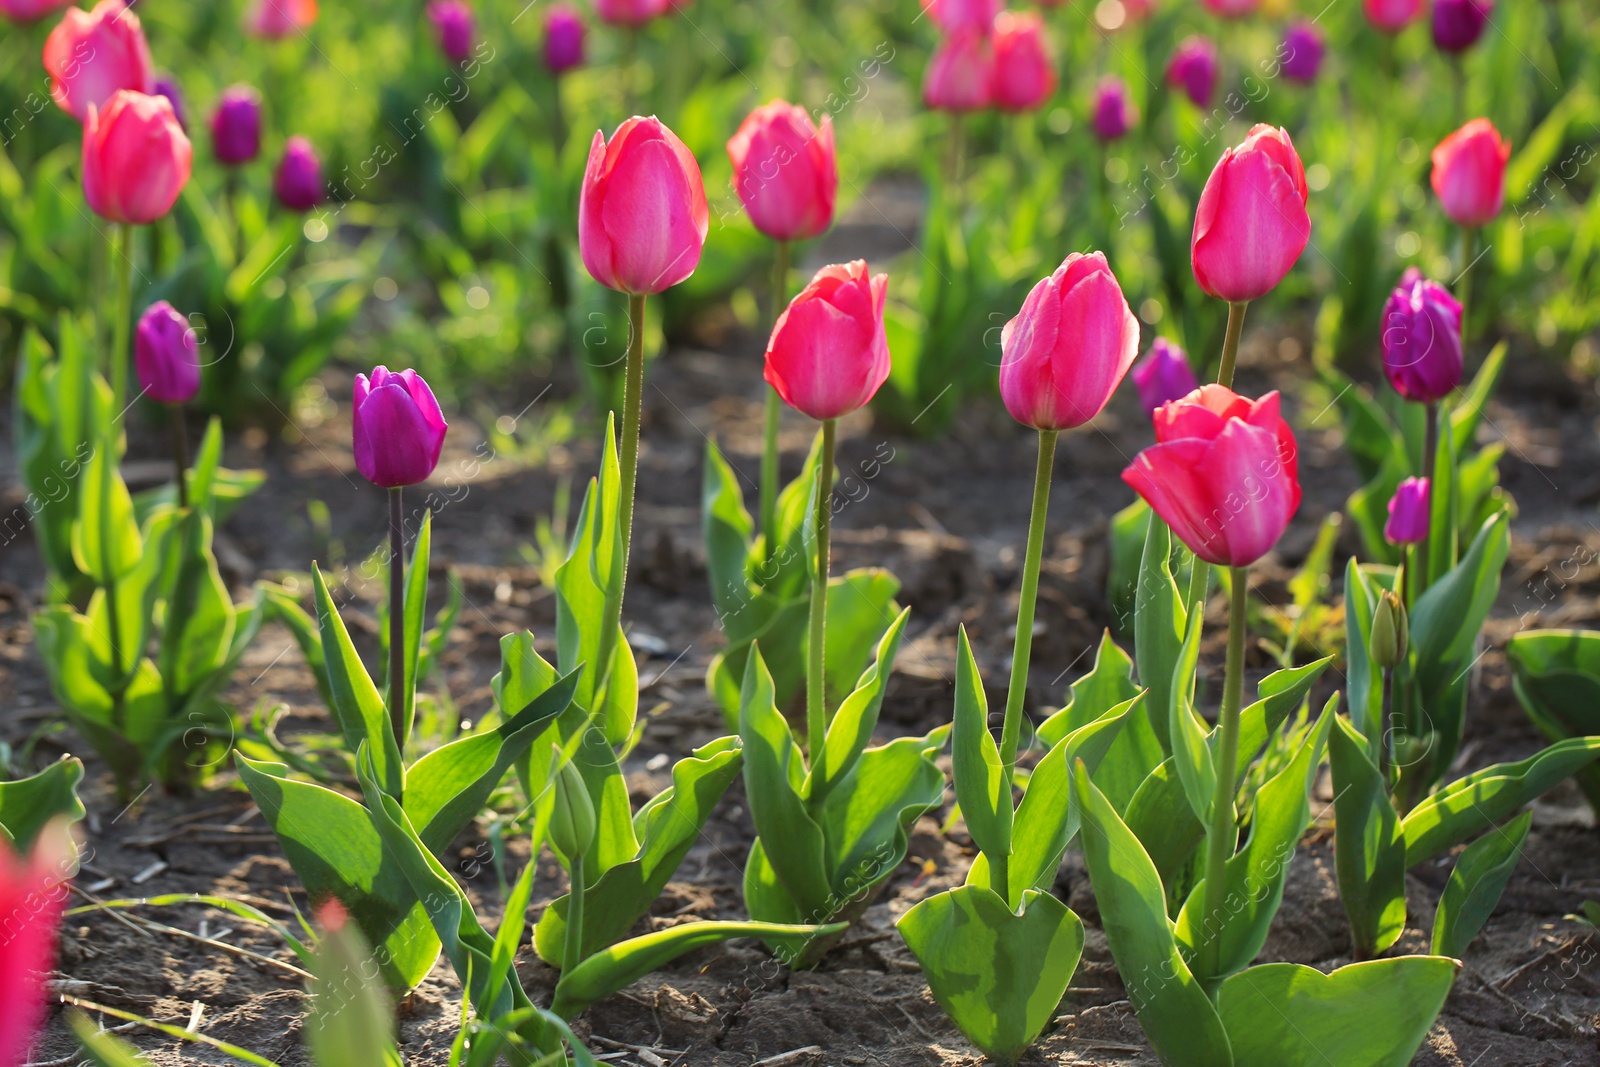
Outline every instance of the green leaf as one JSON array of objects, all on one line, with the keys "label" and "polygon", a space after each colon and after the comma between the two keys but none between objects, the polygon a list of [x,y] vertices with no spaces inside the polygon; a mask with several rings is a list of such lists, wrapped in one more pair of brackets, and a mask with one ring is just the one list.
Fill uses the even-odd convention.
[{"label": "green leaf", "polygon": [[1345,444],[1363,482],[1369,481],[1378,475],[1391,456],[1407,456],[1401,435],[1388,415],[1373,398],[1365,386],[1357,385],[1341,372],[1331,367],[1322,367],[1317,370],[1328,390],[1334,392],[1344,425]]},{"label": "green leaf", "polygon": [[[403,664],[404,678],[400,681],[398,692],[403,703],[402,722],[408,726],[413,722],[419,662],[425,626],[426,603],[431,553],[431,510],[426,510],[418,532],[412,558],[406,574],[403,595]],[[388,688],[386,704],[392,706],[396,696],[395,680],[385,677]],[[403,751],[408,740],[408,736],[396,739]],[[384,642],[387,646],[388,627],[383,627]],[[385,646],[385,675],[389,661]]]},{"label": "green leaf", "polygon": [[1463,456],[1473,443],[1487,404],[1492,397],[1504,370],[1508,349],[1508,343],[1501,340],[1485,358],[1468,387],[1451,408],[1450,425],[1453,434],[1455,451]]},{"label": "green leaf", "polygon": [[1131,632],[1138,599],[1139,577],[1142,553],[1152,515],[1149,505],[1141,498],[1137,499],[1112,517],[1108,533],[1109,559],[1107,578],[1107,595],[1112,610],[1113,628],[1119,635],[1125,636]]},{"label": "green leaf", "polygon": [[[870,741],[877,722],[910,609],[901,611],[877,643],[876,653],[871,663],[861,675],[855,688],[838,707],[827,727],[825,742],[824,777],[810,780],[806,792],[813,804],[820,803],[851,770]],[[854,636],[835,634],[835,639],[851,640]],[[830,591],[830,605],[834,597]]]},{"label": "green leaf", "polygon": [[1063,903],[1047,893],[1025,892],[1022,913],[1017,914],[990,888],[967,885],[928,898],[907,911],[895,925],[921,965],[934,998],[972,1043],[992,1059],[1004,1064],[1014,1063],[1051,1020],[1079,962],[1084,942],[1083,923]]},{"label": "green leaf", "polygon": [[[1116,645],[1108,631],[1103,634],[1092,671],[1072,684],[1069,704],[1038,726],[1037,737],[1048,747],[1054,747],[1070,733],[1103,717],[1107,712],[1122,705],[1143,691],[1132,681],[1133,661]],[[1095,782],[1115,808],[1121,813],[1144,780],[1167,758],[1142,707],[1136,715],[1125,719],[1101,765],[1089,765]]]},{"label": "green leaf", "polygon": [[995,857],[1004,860],[1010,856],[1014,814],[1011,780],[989,728],[987,706],[982,682],[965,630],[962,626],[959,633],[952,752],[954,788],[970,837],[993,864]]},{"label": "green leaf", "polygon": [[745,506],[735,472],[723,457],[714,440],[708,436],[702,494],[702,526],[713,605],[730,642],[756,635],[749,627],[750,618],[747,613],[753,595],[747,583],[747,564],[754,523]]},{"label": "green leaf", "polygon": [[1411,956],[1351,964],[1326,975],[1312,968],[1285,962],[1253,967],[1222,982],[1216,1004],[1232,1046],[1235,1067],[1326,1067],[1330,1064],[1369,1067],[1403,1067],[1410,1063],[1442,1008],[1459,966],[1454,960],[1433,956]]},{"label": "green leaf", "polygon": [[313,674],[320,695],[326,707],[333,708],[334,700],[322,648],[319,629],[314,619],[301,608],[297,600],[280,587],[267,588],[265,595],[268,615],[286,627],[305,659],[307,666]]},{"label": "green leaf", "polygon": [[1335,856],[1340,899],[1350,923],[1356,958],[1371,959],[1392,946],[1403,933],[1406,917],[1405,881],[1406,851],[1399,818],[1390,799],[1388,785],[1369,755],[1374,746],[1341,716],[1329,741],[1329,755],[1335,799]]},{"label": "green leaf", "polygon": [[1353,556],[1346,565],[1344,591],[1346,642],[1346,685],[1350,714],[1358,731],[1376,737],[1375,725],[1381,718],[1382,684],[1381,671],[1371,662],[1368,652],[1371,627],[1382,587]]},{"label": "green leaf", "polygon": [[1463,851],[1442,894],[1436,913],[1431,951],[1435,955],[1460,958],[1492,914],[1521,855],[1521,849],[1531,828],[1532,812],[1528,810],[1505,826],[1491,831]]},{"label": "green leaf", "polygon": [[1172,680],[1183,642],[1187,612],[1170,567],[1171,546],[1170,533],[1164,522],[1150,521],[1140,568],[1137,605],[1134,622],[1135,638],[1135,658],[1140,682],[1148,689],[1145,711],[1164,752],[1171,752],[1169,733],[1173,705]]},{"label": "green leaf", "polygon": [[53,818],[62,817],[74,823],[82,819],[86,812],[76,793],[84,772],[81,761],[72,757],[64,757],[46,769],[30,777],[10,782],[0,782],[0,840],[10,844],[17,853],[24,854],[30,852],[39,833]]},{"label": "green leaf", "polygon": [[[1507,643],[1506,654],[1512,669],[1513,689],[1529,717],[1552,742],[1577,736],[1600,735],[1600,632],[1576,629],[1529,631],[1514,635]],[[1592,766],[1576,773],[1576,779],[1594,807],[1600,811],[1600,770]]]},{"label": "green leaf", "polygon": [[117,468],[117,452],[104,439],[96,448],[84,469],[78,522],[73,526],[72,546],[76,565],[102,588],[131,573],[137,565],[142,553],[142,541],[134,517],[131,498]]},{"label": "green leaf", "polygon": [[356,752],[363,742],[369,742],[380,781],[389,795],[400,796],[404,785],[404,772],[400,754],[384,701],[361,660],[339,615],[319,568],[314,564],[312,573],[320,632],[334,714],[350,752]]},{"label": "green leaf", "polygon": [[93,1024],[85,1015],[78,1011],[70,1011],[67,1016],[67,1021],[85,1054],[96,1067],[150,1067],[150,1062],[134,1049],[109,1032]]},{"label": "green leaf", "polygon": [[1218,782],[1211,747],[1207,743],[1207,731],[1192,706],[1200,631],[1204,622],[1199,611],[1193,613],[1174,670],[1171,686],[1172,697],[1169,715],[1169,738],[1175,767],[1191,812],[1198,821],[1208,824]]},{"label": "green leaf", "polygon": [[226,661],[231,648],[236,621],[234,608],[213,552],[211,519],[202,511],[193,509],[177,518],[173,533],[175,554],[173,579],[165,595],[165,631],[161,637],[158,662],[170,709],[181,708],[189,695],[203,685]]}]

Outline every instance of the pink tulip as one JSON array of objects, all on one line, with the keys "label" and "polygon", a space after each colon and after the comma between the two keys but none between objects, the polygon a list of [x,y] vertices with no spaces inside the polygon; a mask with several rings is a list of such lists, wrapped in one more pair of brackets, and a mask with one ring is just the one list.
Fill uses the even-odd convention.
[{"label": "pink tulip", "polygon": [[996,70],[992,38],[986,31],[964,30],[951,33],[940,45],[931,58],[924,75],[923,96],[925,104],[931,108],[956,112],[974,111],[988,107],[992,103]]},{"label": "pink tulip", "polygon": [[476,18],[472,8],[462,0],[431,0],[426,9],[426,14],[432,24],[436,41],[441,51],[450,62],[458,65],[465,62],[471,57],[476,31]]},{"label": "pink tulip", "polygon": [[951,33],[970,30],[987,33],[1001,11],[1001,0],[922,0],[924,10],[931,20],[947,33]]},{"label": "pink tulip", "polygon": [[1385,541],[1396,544],[1417,544],[1427,541],[1430,527],[1430,479],[1412,477],[1402,481],[1388,504],[1388,518],[1384,530]]},{"label": "pink tulip", "polygon": [[1039,108],[1052,97],[1057,87],[1057,76],[1044,31],[1043,19],[1036,13],[1003,12],[995,19],[993,42],[995,64],[992,91],[994,105],[1003,110],[1021,112]]},{"label": "pink tulip", "polygon": [[56,937],[67,895],[65,885],[75,863],[73,844],[65,823],[58,821],[50,823],[37,839],[27,861],[18,856],[4,837],[0,835],[0,1065],[7,1067],[24,1063],[43,1022],[48,1001],[47,978],[54,962]]},{"label": "pink tulip", "polygon": [[656,294],[687,279],[697,268],[709,227],[709,214],[700,167],[687,146],[658,119],[634,116],[620,126],[608,144],[599,130],[594,137],[581,191],[579,210],[579,241],[582,260],[592,276],[607,287],[633,294]]},{"label": "pink tulip", "polygon": [[890,374],[890,356],[883,322],[888,279],[883,273],[869,278],[865,261],[823,267],[780,315],[774,327],[765,357],[765,378],[788,405],[819,421],[841,417],[867,404]]},{"label": "pink tulip", "polygon": [[1205,8],[1213,14],[1225,18],[1240,18],[1254,13],[1260,7],[1260,0],[1203,0]]},{"label": "pink tulip", "polygon": [[1364,10],[1369,23],[1375,28],[1387,34],[1397,34],[1413,21],[1420,17],[1424,10],[1425,0],[1364,0]]},{"label": "pink tulip", "polygon": [[1487,118],[1478,118],[1470,121],[1440,142],[1433,151],[1431,184],[1446,213],[1457,225],[1468,228],[1482,227],[1498,216],[1503,207],[1505,170],[1511,154],[1511,146]]},{"label": "pink tulip", "polygon": [[1002,361],[999,373],[1000,392],[1007,409],[1017,421],[1040,430],[1059,430],[1080,426],[1098,415],[1129,369],[1138,352],[1139,326],[1102,252],[1070,254],[1052,275],[1035,284],[1020,311],[1002,330]]},{"label": "pink tulip", "polygon": [[373,484],[387,489],[425,482],[436,468],[448,427],[437,402],[426,382],[412,369],[396,373],[378,365],[370,376],[357,374],[354,382],[352,436],[354,457],[359,472]]},{"label": "pink tulip", "polygon": [[667,0],[595,0],[596,11],[602,21],[615,25],[637,27],[645,24],[667,13],[671,6]]},{"label": "pink tulip", "polygon": [[1272,290],[1292,268],[1309,241],[1311,224],[1306,208],[1308,193],[1304,168],[1286,131],[1263,124],[1255,126],[1241,145],[1226,150],[1209,178],[1198,203],[1191,247],[1193,273],[1203,292],[1233,302],[1254,300]]},{"label": "pink tulip", "polygon": [[824,115],[819,130],[806,110],[779,100],[754,109],[726,145],[733,167],[733,187],[758,231],[777,241],[807,240],[824,232],[832,222],[838,182],[837,160],[831,116]]},{"label": "pink tulip", "polygon": [[1208,563],[1238,567],[1250,565],[1273,548],[1301,503],[1295,436],[1279,413],[1279,394],[1273,391],[1255,402],[1213,383],[1157,410],[1154,419],[1157,443],[1141,452],[1123,473],[1123,480],[1137,491],[1188,548]]},{"label": "pink tulip", "polygon": [[0,0],[0,15],[14,22],[27,23],[36,21],[70,3],[72,0]]},{"label": "pink tulip", "polygon": [[256,0],[245,15],[244,24],[246,31],[254,36],[270,39],[279,39],[296,34],[304,34],[316,21],[318,14],[318,0]]},{"label": "pink tulip", "polygon": [[138,17],[119,0],[103,0],[90,12],[70,7],[59,24],[50,32],[43,50],[43,64],[51,80],[51,95],[57,104],[81,122],[87,118],[91,106],[104,108],[114,93],[123,89],[146,93],[152,92],[154,76],[150,52]]},{"label": "pink tulip", "polygon": [[130,224],[149,224],[167,214],[191,176],[192,147],[166,98],[121,89],[113,95],[103,111],[91,104],[84,130],[82,146],[82,177],[85,199],[92,210],[107,220]]},{"label": "pink tulip", "polygon": [[1206,37],[1192,36],[1182,41],[1171,58],[1165,73],[1165,81],[1170,86],[1181,86],[1194,105],[1203,109],[1211,105],[1220,69],[1216,45]]}]

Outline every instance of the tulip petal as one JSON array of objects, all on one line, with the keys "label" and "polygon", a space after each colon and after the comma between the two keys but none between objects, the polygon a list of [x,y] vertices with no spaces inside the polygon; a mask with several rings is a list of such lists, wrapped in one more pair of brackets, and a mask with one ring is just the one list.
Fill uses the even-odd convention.
[{"label": "tulip petal", "polygon": [[1122,474],[1123,480],[1139,494],[1192,552],[1208,562],[1221,565],[1228,562],[1223,534],[1225,525],[1212,497],[1213,486],[1197,473],[1210,442],[1190,437],[1145,448]]}]

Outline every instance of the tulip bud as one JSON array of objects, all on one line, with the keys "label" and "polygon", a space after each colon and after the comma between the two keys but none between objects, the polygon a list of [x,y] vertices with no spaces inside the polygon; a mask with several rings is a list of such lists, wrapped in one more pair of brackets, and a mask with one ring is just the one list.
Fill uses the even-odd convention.
[{"label": "tulip bud", "polygon": [[1057,88],[1057,76],[1046,38],[1042,18],[1036,13],[1002,12],[994,21],[993,47],[994,53],[993,104],[1002,110],[1020,112],[1036,109],[1049,100]]},{"label": "tulip bud", "polygon": [[0,0],[0,15],[16,23],[29,23],[34,22],[68,4],[72,0]]},{"label": "tulip bud", "polygon": [[668,12],[671,6],[668,0],[595,0],[596,10],[603,22],[614,25],[633,27],[641,26]]},{"label": "tulip bud", "polygon": [[314,1064],[377,1064],[387,1062],[378,1049],[393,1047],[395,1038],[395,1013],[369,944],[338,898],[330,897],[315,910],[323,933],[317,942],[311,968],[313,976],[308,985],[310,1008],[303,1031]]},{"label": "tulip bud", "polygon": [[476,30],[476,22],[472,8],[462,0],[431,0],[426,9],[426,14],[432,25],[436,41],[440,49],[452,64],[461,64],[471,57]]},{"label": "tulip bud", "polygon": [[1429,535],[1431,512],[1430,479],[1413,477],[1402,481],[1388,504],[1389,517],[1384,529],[1385,540],[1395,544],[1419,544],[1425,542]]},{"label": "tulip bud", "polygon": [[882,274],[869,278],[865,261],[857,260],[849,264],[824,266],[781,314],[773,329],[766,354],[764,378],[788,405],[819,421],[841,417],[866,405],[887,378],[891,365],[883,318],[888,278]]},{"label": "tulip bud", "polygon": [[1393,35],[1398,33],[1421,15],[1425,0],[1364,0],[1364,9],[1366,17],[1371,25],[1382,32]]},{"label": "tulip bud", "polygon": [[571,762],[562,760],[559,746],[553,746],[555,765],[552,770],[553,808],[549,829],[550,841],[560,853],[569,858],[587,854],[593,846],[596,833],[596,817],[592,801],[581,774]]},{"label": "tulip bud", "polygon": [[259,155],[261,135],[261,101],[259,93],[253,88],[245,85],[236,85],[224,90],[210,123],[215,158],[221,163],[231,166],[241,165],[252,161]]},{"label": "tulip bud", "polygon": [[999,373],[1000,392],[1007,409],[1017,421],[1040,430],[1058,430],[1079,426],[1097,416],[1126,374],[1137,353],[1139,325],[1102,253],[1071,254],[1053,274],[1035,285],[1017,316],[1002,331],[1002,360]]},{"label": "tulip bud", "polygon": [[1368,655],[1372,662],[1381,669],[1391,670],[1404,660],[1408,649],[1408,622],[1406,609],[1399,597],[1389,590],[1384,590],[1380,593],[1372,622],[1368,644]]},{"label": "tulip bud", "polygon": [[585,45],[586,27],[577,10],[565,3],[557,3],[547,10],[544,22],[545,34],[543,56],[547,69],[554,74],[560,74],[582,65],[585,58]]},{"label": "tulip bud", "polygon": [[1194,105],[1205,110],[1211,106],[1219,73],[1219,62],[1217,48],[1208,38],[1191,36],[1181,42],[1168,64],[1164,79],[1169,86],[1181,86]]},{"label": "tulip bud", "polygon": [[805,240],[822,234],[832,222],[838,179],[836,151],[831,116],[824,116],[819,130],[805,109],[778,100],[753,110],[726,146],[733,165],[733,187],[758,231],[780,241]]},{"label": "tulip bud", "polygon": [[1092,123],[1096,136],[1103,142],[1110,142],[1124,137],[1138,120],[1137,108],[1130,101],[1126,84],[1117,76],[1106,76],[1097,85],[1093,100]]},{"label": "tulip bud", "polygon": [[1462,328],[1462,305],[1439,284],[1425,279],[1416,268],[1409,268],[1390,297],[1384,311],[1382,344],[1384,373],[1397,392],[1411,402],[1428,403],[1444,399],[1459,385],[1463,375]]},{"label": "tulip bud", "polygon": [[152,90],[153,72],[149,49],[138,17],[119,0],[103,0],[89,12],[70,7],[48,37],[43,50],[43,64],[51,80],[51,95],[57,104],[81,122],[86,120],[91,106],[104,110],[118,89],[147,93]]},{"label": "tulip bud", "polygon": [[164,300],[151,305],[138,322],[134,340],[136,372],[145,394],[159,403],[170,405],[184,404],[192,400],[200,388],[201,373],[196,336],[187,319]]},{"label": "tulip bud", "polygon": [[318,13],[318,0],[254,0],[244,18],[244,26],[247,32],[254,36],[270,39],[279,39],[296,34],[303,34],[315,23]]},{"label": "tulip bud", "polygon": [[44,1022],[50,997],[48,980],[55,955],[57,934],[67,894],[65,883],[76,867],[76,847],[65,819],[55,819],[40,832],[28,857],[18,856],[6,835],[0,834],[0,992],[4,997],[0,1020],[0,1064],[23,1064]]},{"label": "tulip bud", "polygon": [[1432,21],[1433,38],[1439,50],[1451,54],[1457,54],[1468,50],[1480,39],[1492,14],[1494,0],[1435,0]]},{"label": "tulip bud", "polygon": [[435,398],[425,381],[413,369],[394,373],[379,365],[371,375],[356,374],[353,398],[353,451],[358,471],[376,486],[391,488],[421,483],[431,475],[437,464],[448,427]]},{"label": "tulip bud", "polygon": [[168,213],[190,176],[192,148],[177,120],[166,98],[121,89],[111,97],[103,111],[91,104],[84,130],[82,150],[82,177],[85,199],[91,209],[107,220],[132,224],[149,224]]},{"label": "tulip bud", "polygon": [[1240,146],[1226,150],[1209,178],[1198,203],[1191,246],[1193,273],[1202,291],[1229,302],[1252,301],[1271,291],[1292,268],[1309,241],[1311,225],[1307,209],[1308,189],[1303,166],[1286,130],[1258,123]]},{"label": "tulip bud", "polygon": [[1132,376],[1146,415],[1151,415],[1164,404],[1183,398],[1200,387],[1184,350],[1165,338],[1156,338],[1147,357],[1132,369]]},{"label": "tulip bud", "polygon": [[289,138],[274,179],[274,193],[282,205],[292,211],[308,211],[323,201],[325,192],[320,161],[311,143],[307,138],[298,135]]},{"label": "tulip bud", "polygon": [[951,33],[939,46],[931,58],[924,74],[923,101],[930,108],[955,112],[964,112],[984,109],[992,103],[996,70],[992,39],[987,31],[969,29]]},{"label": "tulip bud", "polygon": [[152,95],[158,95],[167,99],[171,105],[176,119],[180,127],[187,133],[187,108],[180,88],[175,79],[169,76],[162,76],[154,79],[152,87]]},{"label": "tulip bud", "polygon": [[1503,206],[1505,170],[1511,153],[1511,145],[1485,117],[1470,121],[1439,143],[1432,153],[1431,184],[1446,213],[1457,225],[1467,228],[1483,227],[1498,216]]},{"label": "tulip bud", "polygon": [[1325,35],[1315,23],[1308,21],[1300,21],[1291,25],[1286,33],[1282,49],[1281,69],[1284,77],[1299,83],[1308,84],[1314,82],[1320,70],[1326,51]]},{"label": "tulip bud", "polygon": [[658,119],[634,116],[620,126],[608,145],[601,131],[595,134],[581,191],[579,210],[579,243],[582,260],[593,278],[609,288],[633,294],[656,294],[687,279],[697,268],[710,223],[702,176],[695,157],[681,140]]},{"label": "tulip bud", "polygon": [[934,23],[947,33],[954,33],[971,30],[988,33],[1001,11],[1001,0],[921,0],[924,11]]}]

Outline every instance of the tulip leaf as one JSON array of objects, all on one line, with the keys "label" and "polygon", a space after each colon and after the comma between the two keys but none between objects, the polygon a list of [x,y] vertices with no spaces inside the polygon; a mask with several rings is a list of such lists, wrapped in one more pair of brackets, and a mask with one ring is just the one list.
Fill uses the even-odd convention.
[{"label": "tulip leaf", "polygon": [[1142,552],[1153,513],[1149,506],[1142,498],[1136,497],[1134,501],[1112,517],[1108,534],[1109,557],[1107,580],[1107,595],[1111,609],[1114,629],[1118,636],[1129,636],[1137,607]]},{"label": "tulip leaf", "polygon": [[991,863],[1010,857],[1014,814],[1011,779],[988,725],[988,711],[982,680],[963,626],[958,637],[956,690],[953,721],[952,766],[955,794],[970,836]]},{"label": "tulip leaf", "polygon": [[16,853],[25,854],[30,852],[38,835],[51,820],[61,816],[74,823],[84,818],[85,810],[76,792],[85,772],[81,761],[73,757],[64,757],[46,769],[28,778],[0,783],[0,841],[10,845]]},{"label": "tulip leaf", "polygon": [[130,495],[117,467],[119,457],[111,439],[107,437],[97,444],[83,471],[79,516],[72,532],[72,550],[77,567],[103,588],[128,575],[138,564],[143,550],[140,532],[135,520]]},{"label": "tulip leaf", "polygon": [[165,592],[165,625],[157,664],[161,674],[169,708],[178,710],[187,696],[209,679],[224,663],[232,646],[236,614],[212,550],[212,520],[202,511],[192,509],[178,517],[173,533],[175,557],[171,585]]},{"label": "tulip leaf", "polygon": [[1349,713],[1358,732],[1376,738],[1378,732],[1374,726],[1381,718],[1382,684],[1381,670],[1371,662],[1368,649],[1372,623],[1381,591],[1392,586],[1392,580],[1382,583],[1353,557],[1346,563],[1344,597],[1346,638],[1346,685]]},{"label": "tulip leaf", "polygon": [[369,742],[378,775],[389,795],[399,796],[403,790],[404,774],[400,753],[383,699],[367,671],[334,604],[320,569],[314,565],[312,571],[318,619],[333,711],[350,752],[356,752],[363,742]]},{"label": "tulip leaf", "polygon": [[1450,423],[1456,454],[1465,454],[1475,440],[1477,430],[1487,405],[1492,397],[1504,370],[1508,349],[1508,343],[1502,340],[1487,355],[1468,386],[1454,403],[1451,410]]},{"label": "tulip leaf", "polygon": [[[832,790],[854,767],[862,752],[870,742],[876,726],[910,608],[901,611],[877,643],[876,654],[861,676],[855,688],[841,703],[828,724],[825,742],[824,776],[819,778],[813,775],[805,790],[813,805],[823,801]],[[834,634],[834,640],[858,640],[860,635]],[[830,590],[830,605],[834,597]]]},{"label": "tulip leaf", "polygon": [[1374,399],[1367,387],[1354,382],[1340,371],[1330,366],[1318,368],[1318,373],[1326,387],[1334,393],[1344,426],[1345,446],[1356,466],[1360,478],[1365,482],[1377,477],[1387,465],[1391,457],[1408,455],[1403,439],[1390,417]]},{"label": "tulip leaf", "polygon": [[1442,1008],[1460,965],[1454,960],[1436,956],[1408,956],[1347,965],[1328,974],[1298,964],[1276,963],[1253,967],[1222,982],[1216,1003],[1232,1047],[1235,1067],[1326,1067],[1330,1064],[1370,1067],[1404,1067],[1412,1060]]},{"label": "tulip leaf", "polygon": [[1436,914],[1431,949],[1434,955],[1460,958],[1491,916],[1521,855],[1521,849],[1531,828],[1532,812],[1527,810],[1510,823],[1487,833],[1465,849],[1458,860],[1441,897]]},{"label": "tulip leaf", "polygon": [[[414,720],[416,690],[419,679],[418,669],[425,627],[426,604],[431,553],[431,510],[424,510],[403,589],[403,677],[398,690],[403,702],[403,722],[409,726]],[[395,697],[395,681],[387,678],[387,642],[388,628],[384,626],[385,644],[385,684],[389,687],[388,700],[392,702]],[[397,739],[403,752],[409,740],[408,736]]]},{"label": "tulip leaf", "polygon": [[1371,959],[1392,946],[1403,933],[1406,917],[1405,881],[1406,851],[1399,818],[1390,799],[1388,785],[1369,754],[1375,746],[1341,716],[1329,740],[1329,757],[1334,791],[1336,868],[1340,899],[1349,920],[1356,958]]},{"label": "tulip leaf", "polygon": [[1054,896],[1030,890],[1024,893],[1021,914],[1016,913],[996,894],[986,887],[967,885],[927,898],[906,912],[896,924],[901,936],[921,964],[934,998],[973,1044],[998,1063],[1014,1063],[1050,1022],[1079,963],[1085,938],[1081,920]]},{"label": "tulip leaf", "polygon": [[1169,735],[1173,699],[1172,681],[1183,643],[1187,612],[1171,570],[1171,534],[1164,522],[1154,518],[1149,524],[1141,561],[1135,618],[1135,658],[1140,682],[1148,689],[1145,711],[1164,753],[1171,753]]},{"label": "tulip leaf", "polygon": [[1191,812],[1198,821],[1208,824],[1216,790],[1217,776],[1211,748],[1207,741],[1208,732],[1192,706],[1199,638],[1203,621],[1200,611],[1191,614],[1172,680],[1168,735],[1175,768]]},{"label": "tulip leaf", "polygon": [[[1102,636],[1092,671],[1072,684],[1070,702],[1038,727],[1037,736],[1047,749],[1055,746],[1069,734],[1097,720],[1143,691],[1132,681],[1133,660],[1105,632]],[[1142,707],[1136,715],[1125,719],[1101,765],[1089,764],[1094,781],[1120,813],[1143,781],[1167,758]]]},{"label": "tulip leaf", "polygon": [[747,581],[747,564],[755,523],[746,508],[735,472],[723,457],[714,439],[708,436],[702,490],[702,526],[712,601],[722,627],[730,643],[755,637],[750,610],[752,597]]},{"label": "tulip leaf", "polygon": [[[1512,669],[1513,689],[1532,722],[1553,742],[1584,735],[1600,735],[1600,632],[1576,629],[1531,631],[1515,634],[1507,643],[1506,654]],[[1600,770],[1592,766],[1577,772],[1575,779],[1596,809],[1600,811]]]}]

